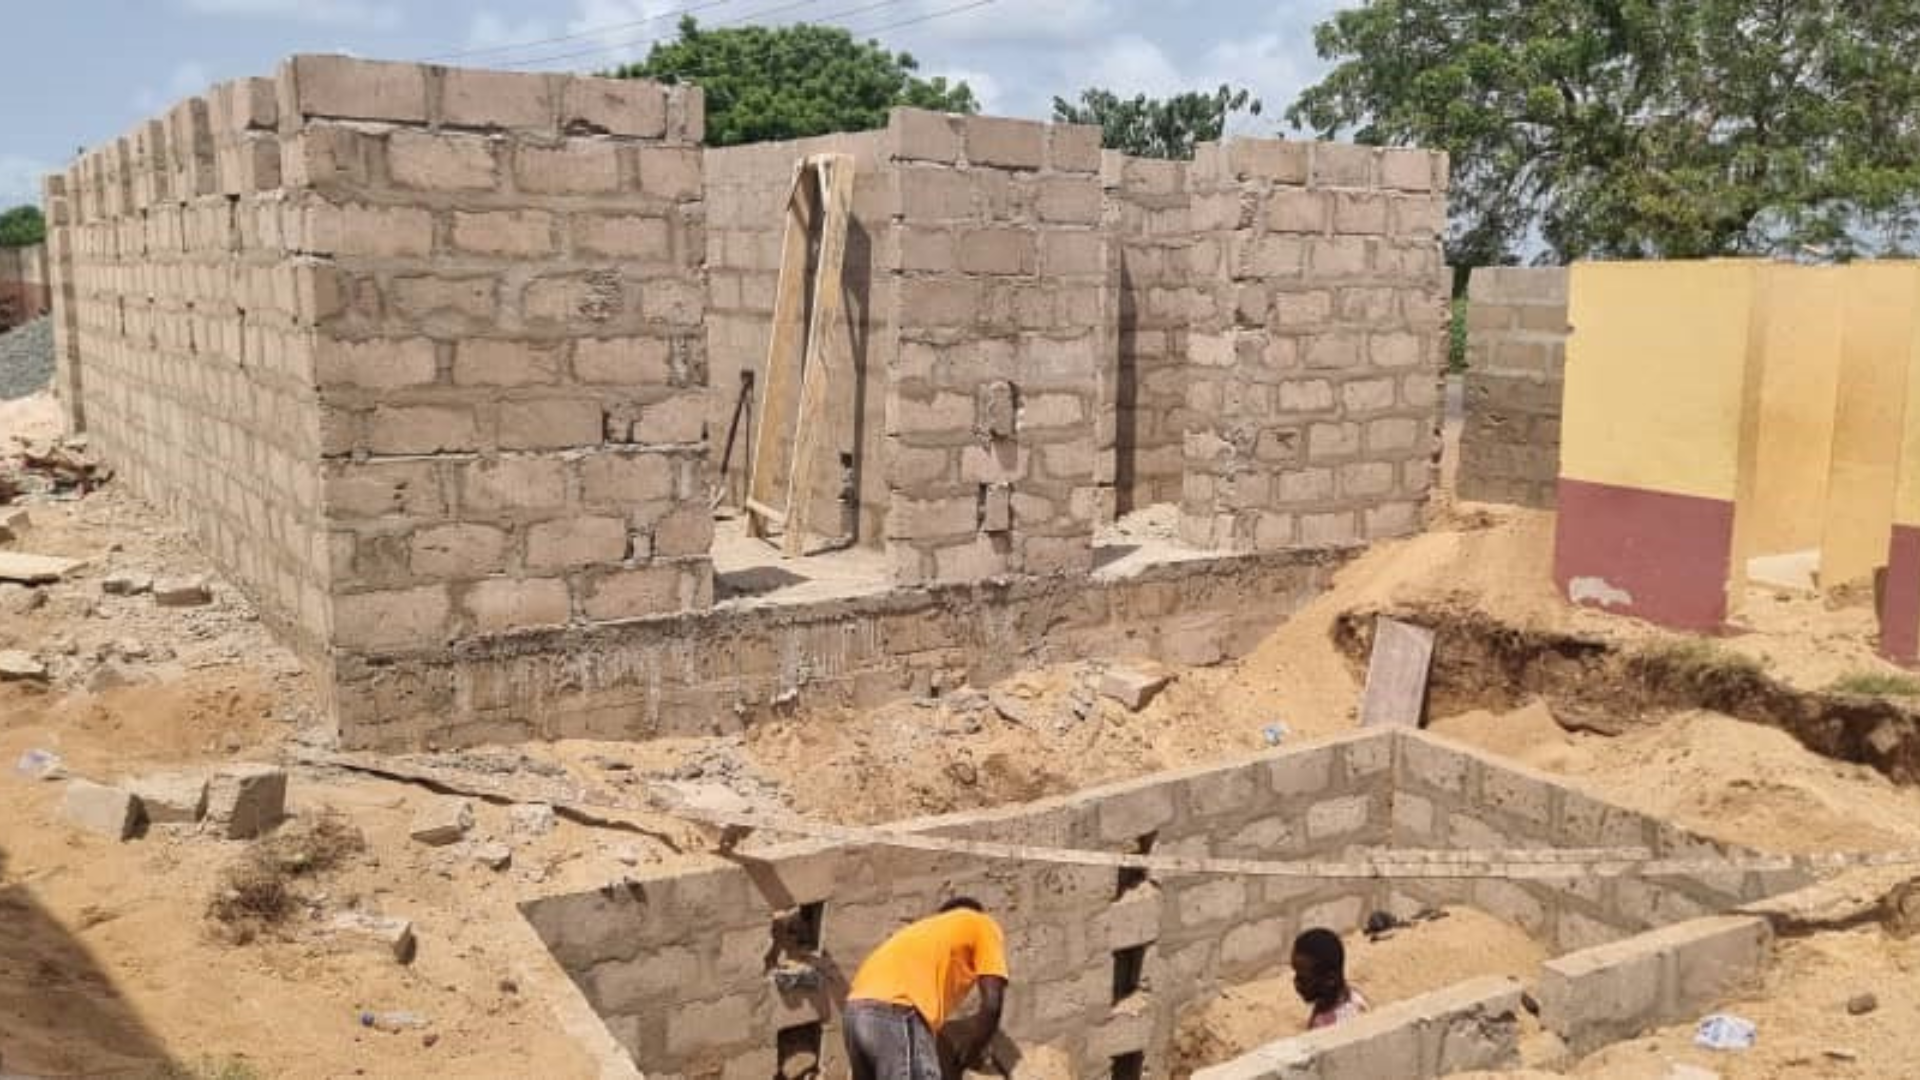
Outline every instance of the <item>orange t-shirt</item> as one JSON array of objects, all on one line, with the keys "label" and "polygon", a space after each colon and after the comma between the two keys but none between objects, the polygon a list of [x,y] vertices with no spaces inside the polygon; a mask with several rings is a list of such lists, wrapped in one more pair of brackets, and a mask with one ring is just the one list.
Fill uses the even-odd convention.
[{"label": "orange t-shirt", "polygon": [[867,958],[854,977],[848,999],[913,1006],[936,1033],[942,1028],[950,1012],[965,1000],[980,976],[1008,977],[1002,930],[992,918],[971,909],[956,909],[915,922],[894,934]]}]

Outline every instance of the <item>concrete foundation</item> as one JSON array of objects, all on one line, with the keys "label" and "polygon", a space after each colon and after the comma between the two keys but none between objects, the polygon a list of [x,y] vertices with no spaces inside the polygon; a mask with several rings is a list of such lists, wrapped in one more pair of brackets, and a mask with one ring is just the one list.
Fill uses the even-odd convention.
[{"label": "concrete foundation", "polygon": [[[1115,1059],[1142,1054],[1145,1076],[1164,1075],[1176,1017],[1230,985],[1283,971],[1294,934],[1311,925],[1351,933],[1376,909],[1409,911],[1429,903],[1462,902],[1484,907],[1567,949],[1606,943],[1804,884],[1799,874],[1709,876],[1652,883],[1635,878],[1526,882],[1431,882],[1190,876],[1122,881],[1113,870],[807,842],[767,848],[691,870],[641,875],[616,888],[531,901],[522,910],[590,1003],[648,1076],[757,1077],[773,1074],[780,1032],[821,1026],[827,1075],[844,1075],[836,1028],[845,983],[860,960],[892,930],[927,913],[944,897],[962,893],[982,898],[1007,929],[1013,974],[1005,1027],[1017,1053],[1045,1050],[1070,1062],[1077,1076],[1107,1075]],[[1025,806],[906,823],[899,827],[966,838],[1132,852],[1148,837],[1154,853],[1269,859],[1337,858],[1355,848],[1646,845],[1658,856],[1735,854],[1725,847],[1421,733],[1366,732],[1227,765],[1158,775]],[[1504,1061],[1507,988],[1437,1008],[1415,1002],[1384,1010],[1382,1041],[1404,1040],[1407,1064],[1370,1075],[1435,1075],[1418,1062]],[[822,989],[784,993],[773,982],[775,917],[804,905],[820,905]],[[1359,1053],[1379,1064],[1401,1050],[1335,1050],[1340,1040],[1320,1037],[1311,1056]],[[1115,1000],[1116,964],[1142,964],[1139,986]],[[1494,1032],[1468,1046],[1452,1033],[1468,1028]],[[1443,1043],[1460,1056],[1432,1056]]]}]

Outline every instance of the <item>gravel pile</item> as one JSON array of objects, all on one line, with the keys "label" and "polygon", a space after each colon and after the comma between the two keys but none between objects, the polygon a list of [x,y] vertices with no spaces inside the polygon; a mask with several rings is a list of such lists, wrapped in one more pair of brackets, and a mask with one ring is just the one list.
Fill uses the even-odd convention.
[{"label": "gravel pile", "polygon": [[50,387],[54,372],[54,350],[52,326],[50,318],[42,317],[0,335],[0,400],[11,400],[26,397]]}]

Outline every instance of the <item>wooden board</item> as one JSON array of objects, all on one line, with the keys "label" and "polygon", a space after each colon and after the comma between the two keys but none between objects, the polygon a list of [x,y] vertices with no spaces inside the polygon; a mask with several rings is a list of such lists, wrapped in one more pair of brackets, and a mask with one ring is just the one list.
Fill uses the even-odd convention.
[{"label": "wooden board", "polygon": [[782,550],[789,557],[802,554],[808,534],[839,537],[841,522],[821,522],[815,497],[819,486],[818,471],[822,463],[821,444],[834,426],[826,413],[835,393],[851,396],[851,350],[845,320],[843,268],[851,205],[854,169],[852,157],[843,155],[823,155],[813,160],[825,214],[815,280],[814,301],[804,356],[801,397],[795,423],[793,456],[788,469],[787,526]]},{"label": "wooden board", "polygon": [[[791,432],[789,422],[797,392],[796,380],[804,353],[806,294],[811,205],[808,189],[809,172],[803,161],[796,169],[789,197],[771,332],[747,482],[747,503],[773,504],[780,499],[779,472]],[[747,517],[750,536],[767,537],[767,521],[750,511]]]},{"label": "wooden board", "polygon": [[1361,727],[1380,726],[1419,727],[1423,713],[1434,640],[1433,631],[1381,615],[1377,620],[1360,716]]},{"label": "wooden board", "polygon": [[55,582],[83,563],[79,560],[25,553],[0,552],[0,580],[29,584],[43,584]]}]

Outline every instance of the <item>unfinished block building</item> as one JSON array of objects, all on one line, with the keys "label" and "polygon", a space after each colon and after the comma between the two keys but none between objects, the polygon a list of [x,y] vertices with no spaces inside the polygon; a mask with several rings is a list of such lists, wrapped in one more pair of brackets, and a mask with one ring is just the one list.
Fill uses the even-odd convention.
[{"label": "unfinished block building", "polygon": [[[705,151],[699,90],[634,82],[298,56],[271,78],[225,83],[81,158],[47,185],[60,392],[68,412],[137,490],[180,520],[321,672],[346,743],[395,746],[537,736],[631,737],[732,726],[801,691],[867,701],[1096,651],[1206,661],[1239,649],[1315,591],[1343,546],[1417,529],[1429,479],[1445,300],[1439,245],[1447,170],[1439,154],[1324,144],[1242,140],[1204,148],[1190,165],[1101,153],[1094,129],[897,110],[887,129],[796,143]],[[821,239],[783,234],[797,165],[823,152],[853,163],[836,325],[849,344],[814,422],[828,434],[816,461],[757,429],[789,407],[767,365],[784,248]],[[795,557],[732,532],[760,443],[842,522]],[[1177,503],[1177,534],[1155,544],[1106,543],[1117,515]],[[817,305],[813,269],[793,294]]]}]

